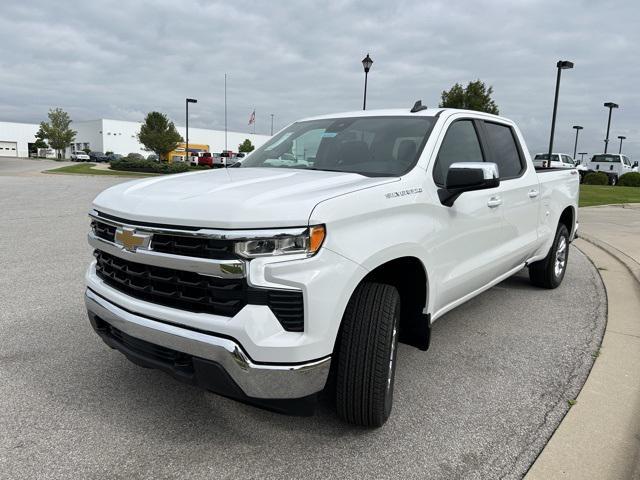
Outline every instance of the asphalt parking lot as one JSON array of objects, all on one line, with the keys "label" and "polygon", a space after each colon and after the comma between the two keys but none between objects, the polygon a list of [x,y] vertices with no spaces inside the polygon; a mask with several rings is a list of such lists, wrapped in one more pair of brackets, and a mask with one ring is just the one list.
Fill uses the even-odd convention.
[{"label": "asphalt parking lot", "polygon": [[39,174],[40,170],[59,165],[52,162],[0,159],[0,422],[0,478],[470,478],[519,478],[525,473],[559,423],[587,377],[606,322],[606,300],[599,274],[586,257],[573,247],[563,286],[550,292],[531,287],[524,271],[448,314],[434,325],[431,350],[424,353],[402,344],[399,351],[394,410],[389,422],[379,430],[365,430],[344,425],[336,418],[328,401],[321,401],[316,415],[308,418],[290,417],[259,410],[182,384],[162,373],[137,367],[102,343],[89,326],[83,303],[83,273],[92,256],[85,239],[89,224],[86,213],[94,195],[123,178]]}]

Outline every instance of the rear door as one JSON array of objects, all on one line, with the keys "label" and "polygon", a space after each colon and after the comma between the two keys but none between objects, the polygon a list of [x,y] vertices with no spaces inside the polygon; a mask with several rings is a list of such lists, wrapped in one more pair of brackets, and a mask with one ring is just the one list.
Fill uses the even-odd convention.
[{"label": "rear door", "polygon": [[482,124],[482,133],[489,161],[497,164],[500,176],[500,194],[502,201],[502,213],[506,222],[505,242],[502,246],[502,253],[508,270],[513,269],[527,260],[536,249],[538,236],[537,230],[538,222],[540,193],[538,176],[531,163],[527,163],[524,151],[519,136],[514,127],[509,124],[485,120]]}]

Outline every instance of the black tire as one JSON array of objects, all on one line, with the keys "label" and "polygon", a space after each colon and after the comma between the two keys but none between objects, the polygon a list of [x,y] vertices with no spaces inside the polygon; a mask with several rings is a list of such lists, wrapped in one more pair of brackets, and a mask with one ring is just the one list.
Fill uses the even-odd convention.
[{"label": "black tire", "polygon": [[556,233],[554,241],[548,255],[544,259],[529,265],[529,277],[532,284],[539,287],[551,289],[557,288],[561,284],[565,274],[568,262],[569,250],[569,233],[567,227],[563,224],[559,224]]},{"label": "black tire", "polygon": [[609,185],[613,186],[617,185],[618,181],[618,177],[615,175],[610,175],[609,178]]},{"label": "black tire", "polygon": [[336,404],[338,415],[349,423],[369,427],[380,427],[386,422],[392,410],[400,311],[400,297],[396,288],[390,285],[370,282],[364,282],[356,290],[351,298],[344,314],[338,352],[338,362],[336,384]]}]

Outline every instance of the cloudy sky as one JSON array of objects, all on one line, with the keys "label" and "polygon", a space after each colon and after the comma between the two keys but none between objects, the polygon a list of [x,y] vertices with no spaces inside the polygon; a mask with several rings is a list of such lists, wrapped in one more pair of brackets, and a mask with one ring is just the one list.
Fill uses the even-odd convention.
[{"label": "cloudy sky", "polygon": [[479,78],[493,86],[500,113],[519,122],[532,152],[547,149],[557,59],[574,60],[576,69],[563,71],[555,149],[573,153],[574,124],[584,125],[578,151],[602,151],[608,113],[602,104],[611,100],[621,105],[613,117],[611,136],[617,152],[617,135],[626,135],[625,151],[640,160],[640,27],[639,1],[548,1],[544,0],[482,1],[435,0],[362,2],[348,1],[243,1],[223,2],[187,0],[122,1],[90,0],[3,0],[0,21],[0,121],[40,122],[50,107],[61,106],[76,120],[103,118],[141,120],[148,110],[164,111],[179,125],[184,124],[184,97],[196,97],[199,103],[191,108],[190,125],[208,128],[223,128],[224,72],[228,74],[229,128],[248,132],[247,119],[255,106],[258,133],[269,133],[272,112],[277,129],[300,117],[361,108],[363,81],[361,60],[368,51],[375,62],[369,77],[368,108],[410,107],[416,99],[436,107],[442,90],[456,83]]}]

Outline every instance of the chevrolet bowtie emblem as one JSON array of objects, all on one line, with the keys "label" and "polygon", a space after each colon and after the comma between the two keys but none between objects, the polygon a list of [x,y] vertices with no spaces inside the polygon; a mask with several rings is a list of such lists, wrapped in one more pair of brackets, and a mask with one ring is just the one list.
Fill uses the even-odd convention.
[{"label": "chevrolet bowtie emblem", "polygon": [[134,229],[123,227],[121,228],[117,228],[115,234],[115,243],[121,246],[125,249],[132,252],[136,251],[136,249],[141,248],[148,249],[150,244],[151,236],[150,234],[137,233]]}]

